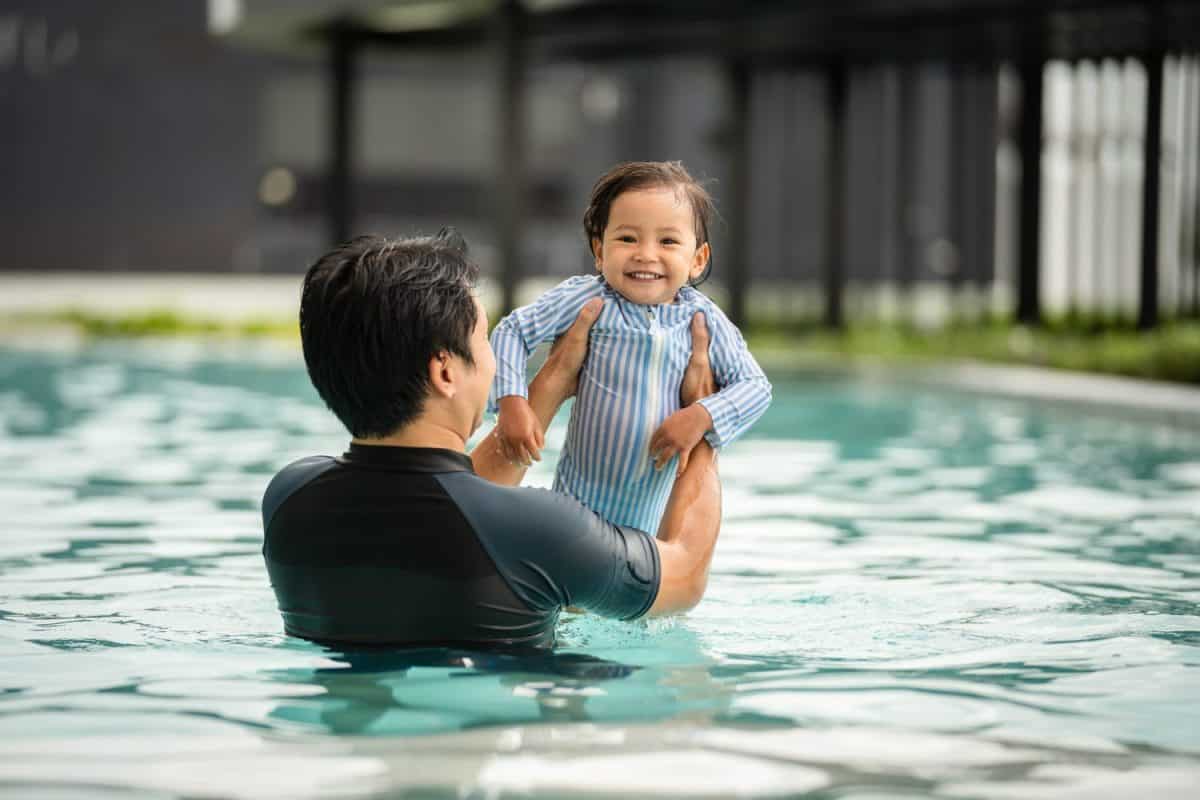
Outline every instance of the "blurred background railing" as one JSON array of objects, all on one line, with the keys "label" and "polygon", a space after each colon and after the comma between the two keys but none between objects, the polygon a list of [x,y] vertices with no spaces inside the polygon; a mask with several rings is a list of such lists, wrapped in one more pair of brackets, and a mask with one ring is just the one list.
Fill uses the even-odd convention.
[{"label": "blurred background railing", "polygon": [[1200,2],[1095,0],[844,0],[840,2],[541,0],[409,1],[190,0],[165,4],[115,4],[68,0],[10,0],[0,12],[0,128],[2,271],[46,276],[59,271],[299,274],[329,243],[359,232],[430,232],[449,222],[464,230],[501,306],[511,306],[548,281],[590,268],[579,220],[591,183],[607,166],[626,159],[678,159],[712,183],[725,224],[717,227],[711,292],[742,322],[836,327],[859,319],[935,324],[1000,317],[1081,320],[1094,327],[1200,317]]}]

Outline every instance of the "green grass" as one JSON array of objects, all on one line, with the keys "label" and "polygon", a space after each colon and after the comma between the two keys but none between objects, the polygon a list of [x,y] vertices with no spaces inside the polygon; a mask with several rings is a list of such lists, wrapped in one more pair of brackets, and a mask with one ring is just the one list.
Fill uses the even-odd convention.
[{"label": "green grass", "polygon": [[813,329],[751,328],[748,339],[753,350],[772,362],[868,359],[915,363],[949,359],[972,359],[992,362],[1038,366],[1200,384],[1200,322],[1171,322],[1153,331],[1141,332],[1128,328],[1096,329],[1058,321],[1039,328],[1027,328],[999,322],[952,325],[937,331],[925,331],[905,326],[853,326],[840,334]]},{"label": "green grass", "polygon": [[298,323],[294,320],[259,318],[225,321],[186,315],[164,310],[115,315],[108,315],[76,310],[69,310],[50,314],[22,316],[15,321],[19,324],[32,325],[44,324],[65,325],[75,329],[85,335],[95,337],[143,337],[188,336],[299,338]]}]

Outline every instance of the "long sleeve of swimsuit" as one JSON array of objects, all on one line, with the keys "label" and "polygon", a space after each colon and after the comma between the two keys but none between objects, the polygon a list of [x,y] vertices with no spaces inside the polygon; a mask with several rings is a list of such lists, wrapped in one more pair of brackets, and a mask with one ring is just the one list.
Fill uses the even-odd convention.
[{"label": "long sleeve of swimsuit", "polygon": [[566,331],[574,321],[584,303],[591,298],[603,296],[603,285],[594,276],[574,276],[544,293],[531,304],[517,308],[499,322],[491,334],[491,343],[497,365],[488,407],[491,413],[498,412],[498,401],[503,397],[512,395],[527,397],[526,363],[538,345],[551,341]]},{"label": "long sleeve of swimsuit", "polygon": [[698,401],[709,413],[713,421],[713,429],[705,438],[715,447],[722,447],[737,439],[765,412],[772,399],[772,388],[763,371],[749,350],[739,330],[713,302],[703,304],[710,332],[710,360],[719,391],[715,394]]}]

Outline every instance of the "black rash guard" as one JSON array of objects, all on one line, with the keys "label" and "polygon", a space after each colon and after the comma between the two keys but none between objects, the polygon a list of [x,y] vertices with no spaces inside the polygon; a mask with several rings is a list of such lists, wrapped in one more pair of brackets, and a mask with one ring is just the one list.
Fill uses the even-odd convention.
[{"label": "black rash guard", "polygon": [[469,456],[447,449],[354,445],[340,458],[317,456],[296,461],[274,476],[263,498],[264,558],[288,634],[328,644],[443,645],[552,647],[559,609],[572,604],[605,616],[629,619],[645,614],[655,600],[661,578],[658,548],[648,533],[611,524],[574,500],[547,490],[496,485],[475,474]]}]

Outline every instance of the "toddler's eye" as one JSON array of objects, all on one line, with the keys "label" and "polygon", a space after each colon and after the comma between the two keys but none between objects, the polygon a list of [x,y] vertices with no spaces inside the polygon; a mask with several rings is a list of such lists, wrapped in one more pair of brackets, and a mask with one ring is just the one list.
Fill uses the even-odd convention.
[{"label": "toddler's eye", "polygon": [[671,245],[678,244],[678,240],[671,238],[666,238],[662,240],[663,244]]},{"label": "toddler's eye", "polygon": [[628,243],[632,243],[634,241],[634,237],[630,235],[624,235],[617,237],[619,241]]}]

